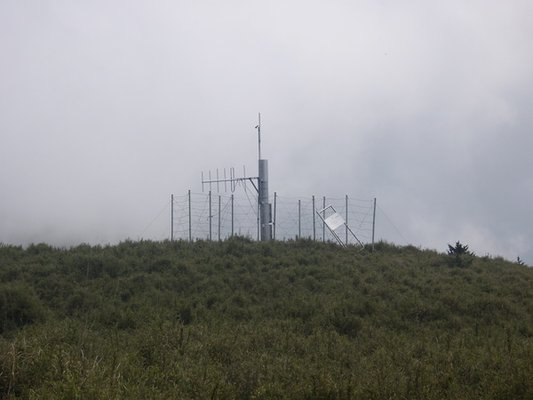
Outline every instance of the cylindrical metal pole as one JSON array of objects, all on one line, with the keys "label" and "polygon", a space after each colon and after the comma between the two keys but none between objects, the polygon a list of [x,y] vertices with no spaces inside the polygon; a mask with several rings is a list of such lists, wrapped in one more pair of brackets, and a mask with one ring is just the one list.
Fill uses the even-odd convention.
[{"label": "cylindrical metal pole", "polygon": [[372,234],[372,251],[374,251],[375,235],[375,229],[376,211],[376,198],[374,198],[373,211],[373,215]]},{"label": "cylindrical metal pole", "polygon": [[261,169],[260,142],[260,125],[258,129],[259,145],[258,168],[258,190],[257,213],[257,241],[262,240],[261,235],[261,228],[262,220],[261,222],[262,214],[262,193],[261,195],[262,190]]},{"label": "cylindrical metal pole", "polygon": [[212,193],[210,189],[208,196],[209,208],[209,214],[208,218],[209,222],[209,239],[211,242],[212,238]]},{"label": "cylindrical metal pole", "polygon": [[191,192],[189,189],[188,194],[188,224],[189,238],[189,242],[192,242],[192,225],[191,206]]},{"label": "cylindrical metal pole", "polygon": [[276,220],[277,202],[277,192],[274,192],[274,198],[273,223],[273,238],[275,241],[276,237]]},{"label": "cylindrical metal pole", "polygon": [[261,174],[261,167],[262,169],[261,160],[261,115],[259,112],[258,117],[258,125],[256,126],[258,133],[258,199],[257,222],[257,240],[266,240],[263,236],[263,231],[260,227],[266,222],[263,220],[262,199],[262,188],[263,184]]},{"label": "cylindrical metal pole", "polygon": [[260,231],[261,223],[260,219],[261,213],[261,206],[260,201],[258,196],[257,211],[257,241],[259,241],[261,240]]},{"label": "cylindrical metal pole", "polygon": [[315,201],[315,197],[313,194],[312,199],[312,212],[313,230],[313,239],[315,242],[316,238],[316,229],[315,218],[316,214]]},{"label": "cylindrical metal pole", "polygon": [[301,200],[298,200],[298,239],[302,238],[301,237]]},{"label": "cylindrical metal pole", "polygon": [[345,221],[346,225],[345,226],[345,244],[348,245],[348,195],[346,195],[345,200]]},{"label": "cylindrical metal pole", "polygon": [[171,194],[171,224],[170,240],[173,241],[174,239],[174,196],[175,195]]},{"label": "cylindrical metal pole", "polygon": [[258,228],[260,228],[260,233],[258,229],[258,239],[265,241],[271,240],[272,236],[271,215],[271,209],[269,204],[268,179],[268,160],[259,160],[258,199],[258,203],[259,207],[258,212]]},{"label": "cylindrical metal pole", "polygon": [[234,196],[232,193],[231,198],[231,236],[234,236]]},{"label": "cylindrical metal pole", "polygon": [[218,195],[218,241],[222,240],[221,239],[221,197],[222,196]]},{"label": "cylindrical metal pole", "polygon": [[[322,216],[325,221],[325,212],[326,202],[326,198],[327,197],[323,196],[323,209]],[[323,220],[322,227],[322,241],[325,242],[325,223]]]}]

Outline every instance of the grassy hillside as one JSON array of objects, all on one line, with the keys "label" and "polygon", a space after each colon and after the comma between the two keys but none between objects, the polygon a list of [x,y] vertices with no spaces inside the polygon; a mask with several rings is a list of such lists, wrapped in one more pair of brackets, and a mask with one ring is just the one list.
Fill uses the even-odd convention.
[{"label": "grassy hillside", "polygon": [[57,249],[44,245],[31,245],[28,249],[0,245],[0,399],[205,399],[214,398],[399,399],[533,399],[533,269],[497,259],[475,258],[457,261],[454,257],[410,247],[398,247],[380,243],[375,253],[309,241],[253,243],[241,238],[222,242],[128,242],[106,247],[79,246],[71,249]]}]

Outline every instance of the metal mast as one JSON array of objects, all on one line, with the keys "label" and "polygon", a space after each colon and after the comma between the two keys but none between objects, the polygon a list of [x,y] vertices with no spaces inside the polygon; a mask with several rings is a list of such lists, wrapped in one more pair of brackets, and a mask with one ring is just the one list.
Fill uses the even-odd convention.
[{"label": "metal mast", "polygon": [[[236,178],[234,168],[230,168],[230,175],[228,179],[226,176],[226,171],[224,168],[224,179],[220,179],[217,169],[216,179],[211,179],[211,171],[206,181],[202,171],[202,192],[204,189],[204,185],[209,184],[210,192],[213,183],[217,183],[217,191],[220,183],[224,182],[224,188],[229,181],[231,190],[233,193],[238,182],[244,183],[248,181],[252,184],[258,195],[257,233],[259,240],[264,241],[272,240],[272,219],[271,204],[269,203],[268,180],[268,160],[261,158],[261,114],[259,113],[258,123],[255,127],[258,132],[258,176],[254,177],[247,177],[245,170],[243,178]],[[257,186],[255,182],[257,179]],[[243,185],[245,190],[246,186]]]},{"label": "metal mast", "polygon": [[261,159],[261,115],[259,112],[258,119],[258,124],[256,128],[258,132],[258,206],[259,212],[258,216],[260,228],[260,241],[267,241],[272,239],[272,231],[271,208],[269,201],[268,184],[268,160]]}]

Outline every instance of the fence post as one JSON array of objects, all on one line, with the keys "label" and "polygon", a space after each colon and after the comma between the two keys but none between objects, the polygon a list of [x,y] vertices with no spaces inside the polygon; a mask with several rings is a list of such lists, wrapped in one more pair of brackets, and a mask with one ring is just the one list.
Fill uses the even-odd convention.
[{"label": "fence post", "polygon": [[209,239],[211,242],[212,238],[212,194],[211,189],[208,193],[209,212],[208,221],[209,219]]},{"label": "fence post", "polygon": [[[323,196],[323,214],[322,216],[324,221],[325,219],[325,214],[326,202],[326,198],[327,197]],[[325,242],[325,223],[323,220],[322,227],[322,241]]]},{"label": "fence post", "polygon": [[[261,199],[262,187],[261,176],[258,169],[258,183],[257,210],[257,241],[261,241],[261,223],[264,221],[261,221]],[[243,177],[247,176],[246,175],[245,168],[243,165]],[[261,168],[261,160],[259,160],[259,168]],[[246,188],[246,185],[243,186]]]},{"label": "fence post", "polygon": [[234,234],[234,196],[235,195],[231,194],[231,235],[233,238]]},{"label": "fence post", "polygon": [[302,238],[301,237],[301,201],[299,198],[298,203],[298,239]]},{"label": "fence post", "polygon": [[315,201],[315,197],[316,196],[312,195],[312,212],[313,230],[313,241],[316,241],[316,233],[315,216],[316,212]]},{"label": "fence post", "polygon": [[174,196],[175,195],[171,194],[171,225],[170,240],[173,241],[174,239]]},{"label": "fence post", "polygon": [[276,219],[277,201],[277,192],[274,192],[274,199],[273,222],[273,238],[275,241],[276,237]]},{"label": "fence post", "polygon": [[189,242],[192,242],[192,225],[191,206],[191,192],[192,191],[188,190],[188,228],[189,238]]},{"label": "fence post", "polygon": [[[221,239],[221,197],[222,196],[218,195],[218,241],[222,240]],[[218,174],[218,169],[217,171],[217,176]]]},{"label": "fence post", "polygon": [[348,245],[348,199],[349,201],[348,195],[346,195],[345,200],[345,220],[346,224],[345,227],[345,244]]},{"label": "fence post", "polygon": [[374,252],[374,247],[375,229],[376,211],[376,198],[374,198],[373,216],[372,233],[372,252]]}]

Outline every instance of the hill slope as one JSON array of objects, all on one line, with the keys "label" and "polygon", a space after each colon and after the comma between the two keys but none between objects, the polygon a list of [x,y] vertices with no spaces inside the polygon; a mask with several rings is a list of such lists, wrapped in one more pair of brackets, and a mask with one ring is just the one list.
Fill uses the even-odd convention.
[{"label": "hill slope", "polygon": [[125,398],[321,398],[402,399],[533,398],[533,270],[500,259],[476,258],[460,264],[440,253],[379,243],[375,253],[308,241],[257,243],[238,238],[223,242],[128,242],[106,247],[79,246],[71,249],[56,249],[42,244],[26,248],[0,246],[0,398],[77,398],[100,399]]}]

